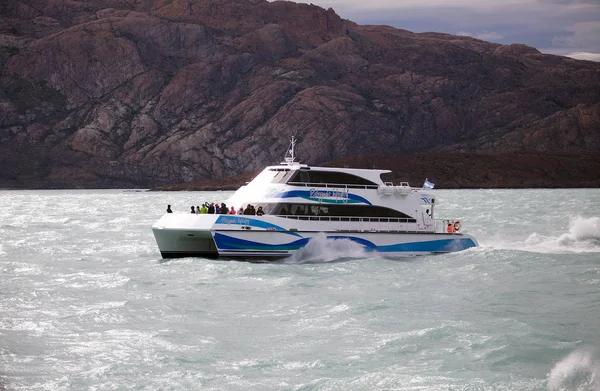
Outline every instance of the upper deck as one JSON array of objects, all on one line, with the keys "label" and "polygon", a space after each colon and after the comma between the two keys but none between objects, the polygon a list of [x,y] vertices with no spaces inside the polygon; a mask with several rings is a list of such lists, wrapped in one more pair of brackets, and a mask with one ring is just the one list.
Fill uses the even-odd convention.
[{"label": "upper deck", "polygon": [[298,163],[290,165],[279,165],[266,167],[251,183],[266,184],[270,183],[277,184],[286,184],[292,186],[340,187],[353,188],[368,188],[375,189],[385,184],[381,178],[382,174],[390,173],[390,170],[363,169],[324,167],[311,167],[307,165]]}]

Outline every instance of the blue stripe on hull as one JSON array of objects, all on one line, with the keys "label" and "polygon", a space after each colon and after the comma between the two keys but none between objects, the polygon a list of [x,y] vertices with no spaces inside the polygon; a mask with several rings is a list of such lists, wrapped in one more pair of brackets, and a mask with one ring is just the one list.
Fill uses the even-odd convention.
[{"label": "blue stripe on hull", "polygon": [[469,238],[454,238],[450,239],[446,239],[423,242],[404,243],[379,247],[378,251],[386,253],[389,252],[452,252],[461,251],[472,247],[476,247],[475,243]]},{"label": "blue stripe on hull", "polygon": [[[373,242],[359,237],[351,236],[343,236],[334,235],[326,237],[329,239],[347,239],[362,245],[366,251],[375,251],[385,253],[422,253],[453,252],[460,251],[476,246],[472,239],[468,238],[452,238],[418,242],[400,243],[391,245],[377,246]],[[218,233],[214,233],[214,240],[219,250],[243,250],[266,251],[289,251],[297,250],[305,246],[310,240],[310,238],[304,238],[291,242],[283,244],[273,244],[263,243],[241,239]]]},{"label": "blue stripe on hull", "polygon": [[287,191],[274,195],[273,198],[302,198],[307,200],[314,201],[327,204],[345,204],[362,203],[367,205],[371,205],[373,204],[363,197],[356,194],[348,193],[347,198],[341,199],[337,199],[333,200],[326,198],[310,197],[310,191],[304,190],[293,190],[291,191]]},{"label": "blue stripe on hull", "polygon": [[476,246],[472,239],[468,238],[456,238],[435,240],[419,242],[402,243],[390,245],[378,246],[372,242],[359,237],[347,236],[327,236],[328,239],[348,239],[364,246],[367,251],[377,251],[385,253],[396,252],[451,252],[460,251]]},{"label": "blue stripe on hull", "polygon": [[247,226],[255,227],[259,228],[275,230],[286,234],[294,236],[301,237],[298,233],[289,231],[281,226],[277,225],[247,216],[241,215],[240,216],[234,215],[222,215],[217,219],[216,224],[225,224]]},{"label": "blue stripe on hull", "polygon": [[214,233],[214,240],[219,250],[258,250],[262,251],[269,250],[274,251],[297,250],[305,246],[311,238],[303,238],[289,243],[276,245],[251,241],[237,238],[218,233]]}]

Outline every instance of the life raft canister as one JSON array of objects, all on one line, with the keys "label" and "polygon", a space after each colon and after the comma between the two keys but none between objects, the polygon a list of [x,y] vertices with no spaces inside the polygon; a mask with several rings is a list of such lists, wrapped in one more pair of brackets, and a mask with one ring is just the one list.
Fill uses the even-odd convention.
[{"label": "life raft canister", "polygon": [[454,231],[457,232],[460,230],[461,226],[460,221],[456,221],[454,224]]}]

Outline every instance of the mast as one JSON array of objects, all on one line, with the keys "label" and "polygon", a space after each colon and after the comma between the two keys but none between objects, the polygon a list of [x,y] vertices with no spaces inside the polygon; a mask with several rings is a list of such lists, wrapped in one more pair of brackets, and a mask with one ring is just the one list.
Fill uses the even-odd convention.
[{"label": "mast", "polygon": [[296,140],[295,135],[291,137],[290,145],[287,151],[286,152],[284,159],[285,161],[280,164],[292,165],[294,162],[295,158],[295,154],[294,147],[295,149]]}]

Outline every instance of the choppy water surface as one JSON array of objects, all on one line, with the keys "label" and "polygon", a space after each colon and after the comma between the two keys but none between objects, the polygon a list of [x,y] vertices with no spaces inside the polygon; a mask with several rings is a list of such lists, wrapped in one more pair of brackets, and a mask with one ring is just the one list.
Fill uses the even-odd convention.
[{"label": "choppy water surface", "polygon": [[301,256],[279,264],[260,264],[199,259],[161,260],[150,229],[169,204],[182,213],[204,201],[224,201],[231,193],[169,193],[110,191],[2,191],[0,199],[0,390],[180,390],[184,389],[237,390],[600,390],[600,190],[436,190],[439,217],[460,217],[464,229],[478,238],[481,247],[455,254],[388,260],[363,254],[356,246],[343,242],[315,241]]}]

